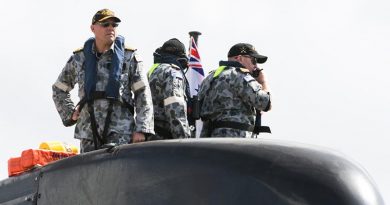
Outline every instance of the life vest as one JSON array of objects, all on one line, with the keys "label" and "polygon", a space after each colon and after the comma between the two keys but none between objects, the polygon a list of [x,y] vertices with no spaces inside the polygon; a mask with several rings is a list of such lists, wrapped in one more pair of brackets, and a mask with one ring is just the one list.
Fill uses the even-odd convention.
[{"label": "life vest", "polygon": [[[108,83],[105,92],[107,98],[115,99],[119,99],[120,77],[122,70],[124,59],[125,48],[124,43],[124,37],[119,36],[115,38],[114,47],[114,51],[112,57],[111,68],[110,70]],[[93,100],[93,93],[96,89],[97,67],[97,58],[95,54],[92,49],[94,44],[95,38],[92,37],[85,42],[83,52],[84,52],[85,60],[84,64],[85,70],[85,76],[84,78],[85,84],[84,88],[85,94],[86,101]]]},{"label": "life vest", "polygon": [[148,79],[154,71],[160,64],[161,63],[155,63],[155,65],[154,63],[150,69],[149,68],[148,75]]},{"label": "life vest", "polygon": [[[106,144],[106,138],[111,120],[111,115],[113,111],[113,104],[115,100],[121,102],[121,99],[119,95],[120,80],[124,59],[125,52],[124,37],[118,35],[114,42],[114,50],[112,55],[112,59],[108,82],[104,95],[102,92],[96,91],[97,71],[97,57],[93,50],[93,44],[96,39],[92,37],[85,42],[83,51],[85,56],[84,68],[85,68],[84,88],[85,94],[84,98],[79,102],[79,109],[81,110],[84,105],[88,102],[88,111],[90,116],[92,135],[93,133],[93,139],[95,150],[101,147]],[[93,101],[96,99],[100,99],[105,98],[109,100],[109,104],[105,121],[103,132],[101,135],[98,132],[97,122],[95,116],[93,106]],[[133,108],[129,110],[135,110]]]},{"label": "life vest", "polygon": [[[154,56],[154,63],[147,73],[149,78],[151,75],[160,64],[163,63],[170,64],[175,67],[183,71],[184,68],[180,62],[179,63],[178,59],[183,59],[176,56],[169,54],[163,54],[155,53]],[[185,77],[185,73],[183,72],[183,77]]]},{"label": "life vest", "polygon": [[[183,79],[186,86],[185,93],[187,97],[186,103],[187,105],[187,120],[189,124],[191,132],[191,135],[195,136],[195,121],[200,118],[199,115],[199,106],[198,97],[196,96],[190,97],[190,93],[188,81],[186,77],[182,67],[181,66],[175,59],[170,56],[164,57],[160,55],[159,58],[155,58],[155,62],[149,70],[147,74],[149,78],[156,69],[161,63],[165,63],[170,64],[177,67],[183,75]],[[170,132],[168,129],[156,126],[155,127],[155,131],[161,136],[171,136]],[[165,138],[168,139],[169,137]]]},{"label": "life vest", "polygon": [[[255,133],[252,137],[255,135],[259,134],[260,132],[264,132],[271,133],[270,127],[266,126],[262,126],[261,123],[261,112],[257,110],[256,111],[256,116],[255,123],[254,125],[243,123],[231,121],[209,121],[209,133],[207,134],[211,135],[211,134],[214,129],[221,128],[230,128],[247,131]],[[205,92],[208,93],[211,88],[211,86],[214,81],[228,66],[219,66],[215,71],[213,77],[213,78],[210,83],[210,88]],[[244,68],[238,68],[236,69],[243,73],[247,73],[251,72],[248,69]],[[201,107],[203,103],[203,99],[199,100],[201,101],[200,105]]]},{"label": "life vest", "polygon": [[217,78],[227,66],[221,66],[217,68],[213,76],[213,78]]},{"label": "life vest", "polygon": [[[225,69],[227,66],[221,66],[217,68],[213,76],[213,78],[217,78]],[[241,68],[236,68],[237,70],[243,73],[250,73],[250,71],[248,69],[244,68],[239,67]]]}]

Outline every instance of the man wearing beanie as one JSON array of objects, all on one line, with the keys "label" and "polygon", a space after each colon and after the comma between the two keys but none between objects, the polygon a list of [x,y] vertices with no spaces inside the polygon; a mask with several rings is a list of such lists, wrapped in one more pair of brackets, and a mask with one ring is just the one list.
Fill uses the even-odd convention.
[{"label": "man wearing beanie", "polygon": [[220,67],[209,74],[202,82],[199,93],[199,98],[202,104],[200,114],[203,122],[203,126],[200,137],[251,137],[254,133],[257,134],[255,128],[255,119],[256,111],[268,111],[271,107],[270,95],[267,81],[263,70],[256,66],[266,62],[267,57],[259,54],[251,44],[243,43],[239,43],[230,48],[228,55],[228,61],[220,61]]},{"label": "man wearing beanie", "polygon": [[[86,152],[106,147],[129,143],[131,141],[135,143],[145,141],[145,135],[154,134],[152,100],[147,78],[142,69],[142,63],[135,50],[124,46],[124,37],[117,35],[117,28],[121,20],[110,9],[103,9],[96,12],[92,19],[90,29],[95,35],[84,43],[84,47],[75,51],[66,64],[52,88],[55,105],[64,125],[69,126],[76,124],[74,137],[80,140],[80,152]],[[70,91],[74,88],[76,83],[79,87],[78,94],[80,102],[75,106],[70,97]]]},{"label": "man wearing beanie", "polygon": [[187,58],[184,44],[177,39],[173,38],[165,42],[161,47],[157,48],[154,54],[154,64],[148,72],[149,83],[153,98],[156,139],[165,139],[186,138],[190,138],[190,131],[187,116],[187,99],[189,95],[188,85],[183,70],[187,68]]}]

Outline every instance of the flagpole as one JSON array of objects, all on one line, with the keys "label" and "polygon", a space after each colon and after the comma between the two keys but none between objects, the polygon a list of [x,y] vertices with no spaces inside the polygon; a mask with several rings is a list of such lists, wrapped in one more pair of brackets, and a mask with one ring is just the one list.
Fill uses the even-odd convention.
[{"label": "flagpole", "polygon": [[198,38],[201,34],[201,32],[197,31],[190,31],[189,33],[190,37],[193,37],[196,44],[198,45]]},{"label": "flagpole", "polygon": [[[194,39],[195,45],[196,43],[195,48],[197,49],[198,41],[198,38],[201,34],[201,32],[197,31],[190,31],[189,33],[190,37],[189,48],[189,59],[191,59],[191,49],[193,48],[192,45],[192,39]],[[196,126],[194,126],[195,130],[191,133],[194,134],[194,137],[199,138],[201,129],[202,129],[203,123],[199,120],[191,119],[195,121],[190,122],[192,123]],[[197,112],[198,112],[198,116],[200,111],[198,105],[199,107],[198,101],[197,92],[196,90],[195,97],[193,95],[191,96],[192,100],[192,104],[194,107],[192,111]],[[194,78],[193,74],[197,72],[194,72],[192,69],[189,73],[190,76],[194,79],[190,79],[191,81],[191,85],[194,86],[195,79],[199,79],[199,76]],[[197,50],[196,50],[198,61],[200,58]],[[203,77],[201,79],[202,81],[204,76],[202,67],[201,66],[202,71],[202,75]],[[197,88],[199,88],[200,83],[201,81],[197,83]],[[194,103],[194,99],[196,98],[196,103]],[[194,90],[190,91],[193,92],[193,91]],[[199,64],[200,66],[200,61]]]},{"label": "flagpole", "polygon": [[[192,41],[191,39],[193,38],[197,48],[198,44],[198,38],[201,34],[201,32],[197,31],[190,31],[189,34],[190,38],[189,43],[189,56],[191,56],[191,50],[192,44],[191,40]],[[191,97],[192,97],[193,94],[191,94],[190,98]],[[192,93],[192,91],[190,92]]]}]

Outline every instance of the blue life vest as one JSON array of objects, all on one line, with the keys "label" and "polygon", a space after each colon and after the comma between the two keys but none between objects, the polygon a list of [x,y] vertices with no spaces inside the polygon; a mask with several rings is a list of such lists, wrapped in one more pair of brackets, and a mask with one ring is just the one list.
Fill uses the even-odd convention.
[{"label": "blue life vest", "polygon": [[[109,76],[108,84],[105,91],[106,98],[113,99],[119,99],[120,78],[124,60],[125,47],[124,44],[124,37],[119,36],[115,38],[114,47],[114,51],[112,55],[112,59],[110,71]],[[85,56],[84,69],[85,67],[85,75],[84,79],[85,81],[84,89],[85,93],[85,97],[87,101],[93,100],[93,93],[96,89],[97,69],[97,58],[95,54],[92,49],[95,38],[91,37],[85,42],[83,51]]]}]

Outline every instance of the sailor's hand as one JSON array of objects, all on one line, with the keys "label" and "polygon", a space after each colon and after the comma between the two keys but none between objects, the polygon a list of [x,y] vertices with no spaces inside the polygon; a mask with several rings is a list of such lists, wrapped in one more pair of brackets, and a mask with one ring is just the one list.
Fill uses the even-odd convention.
[{"label": "sailor's hand", "polygon": [[269,92],[269,88],[266,76],[262,68],[261,71],[259,73],[258,77],[256,79],[262,86],[262,90],[267,91],[265,92]]},{"label": "sailor's hand", "polygon": [[132,142],[135,143],[141,142],[145,141],[145,135],[143,133],[135,132],[134,134],[133,132],[132,138]]},{"label": "sailor's hand", "polygon": [[77,106],[74,111],[72,115],[72,118],[70,118],[74,121],[77,121],[80,116],[79,107]]}]

